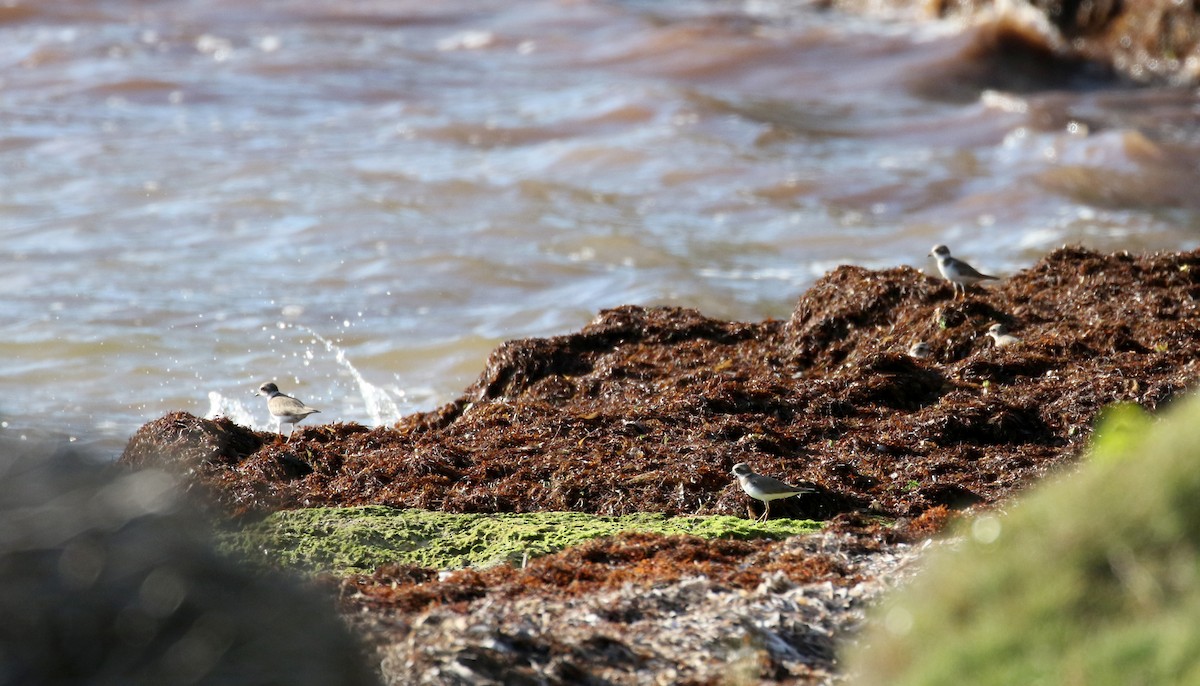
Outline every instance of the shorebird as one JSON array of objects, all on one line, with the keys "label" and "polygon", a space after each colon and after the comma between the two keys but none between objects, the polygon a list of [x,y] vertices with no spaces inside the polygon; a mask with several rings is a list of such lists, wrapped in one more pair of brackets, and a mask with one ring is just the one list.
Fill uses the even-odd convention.
[{"label": "shorebird", "polygon": [[737,478],[741,487],[746,494],[765,503],[765,509],[763,515],[755,521],[764,522],[769,517],[770,502],[777,499],[790,497],[798,494],[815,492],[810,488],[792,486],[774,478],[757,474],[746,463],[738,463],[730,470]]},{"label": "shorebird", "polygon": [[1001,348],[1021,342],[1019,338],[1014,336],[1009,333],[1007,327],[1002,324],[999,323],[991,325],[986,333],[993,338],[995,348]]},{"label": "shorebird", "polygon": [[932,352],[931,348],[928,343],[921,341],[912,344],[908,351],[908,355],[914,358],[920,359],[924,359],[930,356]]},{"label": "shorebird", "polygon": [[966,287],[985,280],[997,280],[997,277],[981,273],[967,263],[951,256],[950,250],[947,246],[939,244],[933,247],[929,255],[937,258],[938,270],[945,279],[951,282],[954,288],[956,298],[960,290],[965,298]]},{"label": "shorebird", "polygon": [[308,406],[296,399],[280,392],[276,384],[268,382],[261,385],[254,395],[266,396],[268,409],[272,417],[276,419],[278,426],[278,433],[282,436],[282,423],[291,423],[287,440],[289,440],[294,431],[295,425],[311,414],[321,412]]}]

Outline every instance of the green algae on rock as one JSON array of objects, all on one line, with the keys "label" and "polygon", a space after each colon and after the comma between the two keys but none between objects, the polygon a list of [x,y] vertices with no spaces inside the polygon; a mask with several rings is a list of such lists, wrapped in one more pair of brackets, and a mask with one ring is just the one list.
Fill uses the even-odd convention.
[{"label": "green algae on rock", "polygon": [[369,506],[344,508],[314,508],[283,511],[224,534],[222,543],[228,550],[247,552],[284,566],[307,571],[330,571],[341,574],[368,572],[386,564],[406,564],[439,569],[488,566],[505,562],[515,564],[596,538],[632,531],[666,534],[686,534],[707,538],[778,538],[817,531],[821,526],[813,521],[780,519],[760,524],[744,519],[726,516],[674,517],[651,513],[604,517],[572,512],[505,514],[451,514],[419,510]]}]

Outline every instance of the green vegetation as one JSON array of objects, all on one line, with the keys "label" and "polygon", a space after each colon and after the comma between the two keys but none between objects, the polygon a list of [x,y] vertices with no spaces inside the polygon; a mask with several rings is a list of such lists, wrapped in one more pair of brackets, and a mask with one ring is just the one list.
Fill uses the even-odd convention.
[{"label": "green vegetation", "polygon": [[932,556],[918,580],[877,609],[876,620],[849,661],[859,684],[1200,684],[1200,498],[1200,441],[1195,428],[1200,420],[1200,402],[1194,401],[1154,422],[1139,407],[1111,407],[1098,425],[1093,456],[1077,471],[1047,482],[1003,513],[985,513],[962,528],[963,543]]},{"label": "green vegetation", "polygon": [[392,562],[442,569],[510,563],[519,565],[525,559],[543,555],[599,537],[632,530],[669,534],[688,534],[708,538],[780,538],[819,530],[819,522],[781,519],[758,524],[746,519],[724,516],[698,517],[672,517],[647,513],[610,518],[571,512],[508,514],[457,514],[378,507],[318,508],[284,511],[221,536],[222,546],[231,553],[254,557],[265,556],[270,562],[309,572],[363,573]]},{"label": "green vegetation", "polygon": [[1121,459],[1136,452],[1137,444],[1143,440],[1153,421],[1153,417],[1139,405],[1132,403],[1117,403],[1103,409],[1097,421],[1097,428],[1093,438],[1089,456],[1093,461],[1104,462]]}]

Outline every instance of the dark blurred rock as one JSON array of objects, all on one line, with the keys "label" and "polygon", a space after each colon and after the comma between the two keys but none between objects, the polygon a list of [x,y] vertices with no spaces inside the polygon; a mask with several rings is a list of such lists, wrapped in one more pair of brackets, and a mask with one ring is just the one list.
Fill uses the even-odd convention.
[{"label": "dark blurred rock", "polygon": [[377,683],[354,640],[328,606],[284,577],[253,573],[214,552],[206,524],[178,501],[173,478],[160,470],[134,471],[94,462],[72,450],[3,440],[0,444],[0,636],[0,685],[59,684],[229,684],[352,685]]}]

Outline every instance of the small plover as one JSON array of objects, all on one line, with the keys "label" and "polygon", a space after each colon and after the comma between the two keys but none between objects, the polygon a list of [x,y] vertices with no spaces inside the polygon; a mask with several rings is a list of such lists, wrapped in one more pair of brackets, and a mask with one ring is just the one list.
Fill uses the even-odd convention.
[{"label": "small plover", "polygon": [[766,521],[769,515],[770,502],[776,499],[785,498],[804,493],[815,492],[810,488],[793,486],[771,477],[756,474],[746,463],[738,463],[730,470],[737,478],[741,487],[746,494],[765,503],[765,509],[763,515],[756,521],[761,522]]},{"label": "small plover", "polygon": [[282,423],[290,423],[288,441],[294,431],[295,425],[311,414],[321,412],[316,409],[308,406],[296,399],[280,392],[276,384],[268,382],[261,385],[254,395],[266,396],[268,409],[273,418],[278,422],[278,433],[282,436]]},{"label": "small plover", "polygon": [[985,332],[993,339],[995,347],[1000,348],[1019,343],[1020,339],[1010,334],[1006,326],[1002,324],[998,323],[993,325]]},{"label": "small plover", "polygon": [[965,298],[966,287],[985,280],[997,280],[997,277],[981,273],[967,263],[951,256],[950,250],[947,246],[938,244],[932,248],[930,256],[936,257],[938,269],[942,276],[952,283],[956,298],[960,290]]},{"label": "small plover", "polygon": [[922,341],[913,343],[908,350],[908,355],[914,358],[921,359],[928,358],[932,352],[930,345]]}]

